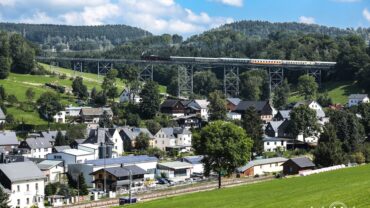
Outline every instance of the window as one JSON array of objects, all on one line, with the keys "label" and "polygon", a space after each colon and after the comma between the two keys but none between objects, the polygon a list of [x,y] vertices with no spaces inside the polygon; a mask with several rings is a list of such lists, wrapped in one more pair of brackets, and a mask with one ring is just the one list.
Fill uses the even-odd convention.
[{"label": "window", "polygon": [[99,178],[103,178],[103,175],[101,174],[99,174]]},{"label": "window", "polygon": [[63,158],[59,155],[54,155],[54,159],[61,159]]},{"label": "window", "polygon": [[48,152],[48,148],[44,148],[44,152]]},{"label": "window", "polygon": [[278,142],[274,142],[274,145],[278,144],[276,143]]},{"label": "window", "polygon": [[269,145],[269,142],[267,142],[267,145]]},{"label": "window", "polygon": [[162,141],[162,144],[164,144],[164,141]]},{"label": "window", "polygon": [[29,198],[27,198],[26,201],[27,204],[29,204]]},{"label": "window", "polygon": [[17,185],[17,192],[20,192],[20,185]]},{"label": "window", "polygon": [[284,144],[284,142],[282,140],[281,143],[282,147]]},{"label": "window", "polygon": [[39,152],[41,152],[41,148],[39,148]]},{"label": "window", "polygon": [[35,186],[36,191],[38,191],[38,183],[36,183]]},{"label": "window", "polygon": [[17,199],[17,205],[20,205],[20,199]]},{"label": "window", "polygon": [[26,185],[27,189],[25,190],[29,191],[29,184]]}]

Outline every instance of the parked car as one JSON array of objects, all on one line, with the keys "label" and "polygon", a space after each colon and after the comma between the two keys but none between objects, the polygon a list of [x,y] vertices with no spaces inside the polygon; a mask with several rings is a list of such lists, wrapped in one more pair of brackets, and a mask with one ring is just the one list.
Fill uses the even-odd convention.
[{"label": "parked car", "polygon": [[139,202],[138,201],[138,199],[134,197],[131,198],[131,203],[129,197],[122,197],[120,198],[119,199],[119,205],[131,204]]},{"label": "parked car", "polygon": [[157,184],[168,184],[168,181],[166,179],[162,178],[158,178],[157,180]]}]

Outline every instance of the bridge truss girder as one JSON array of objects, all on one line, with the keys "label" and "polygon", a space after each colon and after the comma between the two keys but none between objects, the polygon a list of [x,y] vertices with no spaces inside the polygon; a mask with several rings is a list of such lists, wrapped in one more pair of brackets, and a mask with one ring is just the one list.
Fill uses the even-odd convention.
[{"label": "bridge truss girder", "polygon": [[83,62],[81,61],[74,61],[75,62],[72,62],[74,74],[77,70],[79,72],[83,72]]},{"label": "bridge truss girder", "polygon": [[268,69],[269,73],[269,78],[270,94],[279,86],[284,82],[284,69],[282,68],[270,68]]},{"label": "bridge truss girder", "polygon": [[321,69],[311,68],[310,69],[306,69],[306,74],[310,76],[313,76],[318,84],[320,86],[321,86],[322,76],[322,71]]},{"label": "bridge truss girder", "polygon": [[193,66],[191,65],[179,65],[178,68],[178,97],[184,97],[189,96],[193,94]]},{"label": "bridge truss girder", "polygon": [[112,68],[113,70],[113,63],[111,62],[100,62],[99,60],[98,65],[98,76],[107,74]]},{"label": "bridge truss girder", "polygon": [[226,97],[235,97],[239,95],[239,85],[240,81],[239,76],[239,67],[235,66],[226,66],[225,64],[224,69],[224,93]]},{"label": "bridge truss girder", "polygon": [[[151,64],[148,65],[139,65],[138,78],[138,80],[144,82],[149,81],[147,80],[153,81],[153,72],[154,66]],[[143,68],[141,67],[143,66]]]},{"label": "bridge truss girder", "polygon": [[50,65],[50,70],[54,72],[57,67],[59,67],[59,63],[56,61],[51,61],[49,67]]}]

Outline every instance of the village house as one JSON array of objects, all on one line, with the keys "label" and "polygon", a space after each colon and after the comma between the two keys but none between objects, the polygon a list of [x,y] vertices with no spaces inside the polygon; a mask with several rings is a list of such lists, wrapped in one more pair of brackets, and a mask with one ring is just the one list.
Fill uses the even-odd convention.
[{"label": "village house", "polygon": [[259,115],[262,121],[267,122],[271,121],[276,114],[277,112],[273,107],[269,101],[241,101],[236,107],[234,111],[234,112],[238,113],[242,115],[250,108],[253,108]]},{"label": "village house", "polygon": [[88,126],[88,128],[97,128],[99,125],[100,118],[106,113],[109,117],[111,119],[113,119],[113,113],[111,109],[112,108],[82,108],[80,111],[80,117],[83,123],[87,124]]},{"label": "village house", "polygon": [[56,123],[66,123],[66,112],[64,111],[60,111],[53,116],[53,121]]},{"label": "village house", "polygon": [[144,134],[148,135],[150,139],[149,142],[149,146],[153,147],[154,143],[154,137],[147,128],[128,127],[123,127],[122,129],[121,127],[119,133],[123,141],[124,150],[127,151],[131,151],[133,147],[134,149],[136,144],[136,139],[140,134]]},{"label": "village house", "polygon": [[121,93],[119,97],[120,102],[122,103],[131,102],[135,104],[139,104],[141,101],[142,100],[140,96],[136,93],[130,91],[129,89],[125,88]]},{"label": "village house", "polygon": [[350,107],[358,105],[362,103],[368,103],[370,102],[369,98],[367,94],[351,94],[348,98],[348,107]]},{"label": "village house", "polygon": [[160,108],[160,112],[164,114],[168,114],[172,116],[173,117],[177,117],[184,116],[185,114],[185,107],[181,101],[179,100],[167,99],[161,104]]},{"label": "village house", "polygon": [[187,156],[180,159],[181,163],[182,162],[190,163],[192,166],[191,170],[191,174],[203,174],[204,172],[204,165],[202,161],[202,159],[205,157],[201,155],[196,155],[194,156]]},{"label": "village house", "polygon": [[82,143],[87,144],[94,144],[100,146],[103,144],[106,146],[111,146],[113,153],[115,157],[122,154],[124,151],[123,146],[123,142],[119,132],[119,129],[109,128],[111,129],[103,128],[99,128],[95,129],[90,129],[89,135],[87,139]]},{"label": "village house", "polygon": [[185,151],[189,151],[191,150],[192,140],[192,135],[191,131],[185,128],[177,127],[173,128],[169,127],[171,128],[163,128],[154,135],[154,147],[156,147],[164,151],[170,151],[175,150],[181,152]]},{"label": "village house", "polygon": [[29,162],[19,162],[4,164],[0,164],[0,182],[2,187],[4,188],[5,192],[9,194],[9,206],[14,207],[30,207],[34,205],[40,208],[44,208],[44,197],[45,177],[41,170],[32,162],[28,161]]},{"label": "village house", "polygon": [[253,160],[249,162],[244,166],[237,168],[237,172],[244,176],[254,176],[258,175],[258,176],[275,173],[282,172],[283,170],[282,164],[287,161],[287,159],[282,157],[274,157],[276,158],[261,159]]},{"label": "village house", "polygon": [[309,170],[313,170],[315,167],[315,165],[309,158],[305,157],[301,157],[297,158],[293,158],[288,160],[282,164],[283,168],[283,171],[284,175],[291,175],[298,174],[302,171]]},{"label": "village house", "polygon": [[289,121],[287,120],[281,120],[279,121],[272,121],[268,122],[265,128],[265,133],[267,136],[274,137],[287,137],[289,136],[289,132],[288,134],[287,129],[289,125]]},{"label": "village house", "polygon": [[192,164],[185,162],[176,161],[172,162],[158,163],[157,168],[157,176],[160,177],[164,176],[168,179],[175,182],[184,181],[190,178],[191,174]]},{"label": "village house", "polygon": [[194,128],[201,128],[201,127],[203,123],[204,119],[203,120],[199,114],[193,114],[191,115],[183,116],[174,118],[173,120],[177,122],[180,127],[187,128],[187,129]]},{"label": "village house", "polygon": [[226,107],[228,111],[235,111],[235,110],[237,106],[241,101],[241,99],[237,98],[227,98],[226,101],[227,102]]},{"label": "village house", "polygon": [[20,143],[19,142],[17,138],[16,133],[12,131],[1,131],[0,134],[0,146],[4,151],[4,153],[8,154],[18,147]]},{"label": "village house", "polygon": [[20,143],[19,148],[19,150],[21,150],[23,156],[31,158],[46,158],[46,155],[52,153],[52,146],[49,140],[43,137],[38,137],[34,138],[28,138]]},{"label": "village house", "polygon": [[144,178],[147,179],[154,179],[155,175],[155,172],[158,160],[156,157],[152,157],[145,155],[138,155],[136,156],[125,156],[116,158],[104,159],[90,160],[85,162],[81,164],[72,164],[68,165],[68,172],[74,177],[82,173],[88,186],[93,188],[94,184],[92,183],[93,179],[91,173],[99,170],[105,168],[119,167],[123,164],[125,166],[135,165],[146,171]]},{"label": "village house", "polygon": [[99,145],[86,143],[87,144],[79,144],[77,147],[77,149],[92,153],[93,154],[95,155],[95,159],[98,159],[99,157]]},{"label": "village house", "polygon": [[288,145],[291,141],[291,139],[284,138],[274,137],[265,136],[263,139],[264,152],[271,152],[282,151],[286,151],[288,147]]},{"label": "village house", "polygon": [[227,112],[227,114],[226,115],[229,120],[241,120],[242,119],[242,115],[240,113],[232,112]]},{"label": "village house", "polygon": [[[131,188],[134,189],[138,187],[143,187],[144,183],[144,176],[147,172],[145,170],[135,165],[125,166],[122,165],[119,167],[104,168],[91,173],[90,175],[92,175],[94,180],[92,181],[97,189],[109,191],[113,191],[115,192],[120,189],[128,189],[130,184],[130,173],[131,175]],[[103,186],[106,184],[106,187]]]},{"label": "village house", "polygon": [[52,183],[61,182],[61,177],[65,172],[63,161],[51,160],[45,160],[37,164],[38,167],[43,173],[46,178],[46,183]]},{"label": "village house", "polygon": [[[53,145],[55,144],[55,140],[57,136],[58,132],[59,131],[42,131],[41,133],[41,137],[43,137],[49,140],[49,142]],[[66,131],[60,131],[64,137],[66,135]]]},{"label": "village house", "polygon": [[274,119],[275,121],[279,121],[290,120],[290,114],[291,110],[279,110],[275,116]]},{"label": "village house", "polygon": [[57,160],[62,161],[64,162],[64,166],[67,167],[69,164],[84,163],[85,161],[97,159],[95,158],[95,154],[90,152],[77,149],[67,149],[60,152],[47,154],[47,159],[50,160]]},{"label": "village house", "polygon": [[297,102],[294,106],[294,108],[299,107],[299,106],[304,105],[308,106],[308,107],[316,112],[316,117],[319,119],[321,119],[325,117],[326,116],[324,111],[322,107],[318,102],[314,101],[299,101],[301,102]]}]

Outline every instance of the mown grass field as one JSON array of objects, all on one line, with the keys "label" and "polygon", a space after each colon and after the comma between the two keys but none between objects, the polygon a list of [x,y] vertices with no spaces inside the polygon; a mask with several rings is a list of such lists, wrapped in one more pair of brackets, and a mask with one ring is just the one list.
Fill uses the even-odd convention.
[{"label": "mown grass field", "polygon": [[359,208],[370,207],[370,164],[358,167],[345,169],[308,176],[285,179],[281,179],[249,185],[191,194],[174,197],[137,204],[129,207],[136,208],[206,208],[210,207],[215,208],[311,208],[328,208],[334,202],[341,202],[346,204],[348,208],[354,207]]},{"label": "mown grass field", "polygon": [[[338,103],[345,104],[348,102],[348,96],[351,94],[361,93],[362,92],[354,82],[345,82],[341,81],[343,82],[331,82],[323,83],[321,89],[319,90],[321,93],[326,92],[328,92],[329,96],[330,97],[331,97],[334,103]],[[291,93],[291,97],[289,98],[289,102],[294,102],[304,100],[303,97],[299,96],[297,92],[295,91]]]}]

